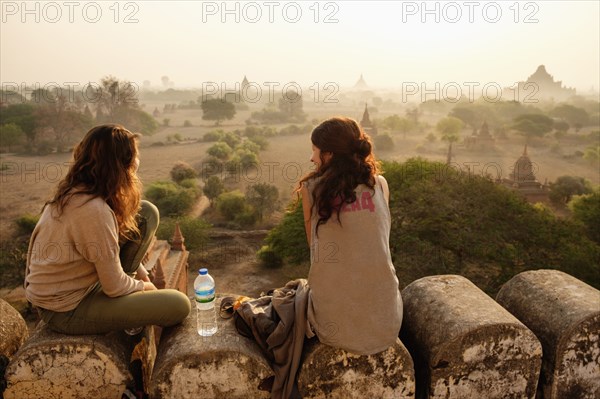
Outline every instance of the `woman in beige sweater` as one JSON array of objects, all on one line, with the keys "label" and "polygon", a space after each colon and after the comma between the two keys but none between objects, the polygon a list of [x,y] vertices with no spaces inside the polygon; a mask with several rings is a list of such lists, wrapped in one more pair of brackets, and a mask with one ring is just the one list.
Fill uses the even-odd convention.
[{"label": "woman in beige sweater", "polygon": [[190,302],[185,295],[175,290],[158,290],[150,281],[141,261],[155,233],[159,220],[157,207],[146,201],[141,201],[141,185],[137,176],[139,161],[136,135],[119,125],[109,124],[92,128],[75,149],[73,162],[66,176],[59,184],[53,198],[45,204],[41,217],[32,234],[28,252],[25,284],[26,296],[31,303],[39,308],[42,317],[54,331],[70,334],[93,334],[151,325],[171,326],[181,322],[190,312]]},{"label": "woman in beige sweater", "polygon": [[299,190],[302,196],[306,233],[310,247],[311,263],[308,279],[310,290],[308,309],[308,322],[321,342],[359,354],[373,354],[384,350],[396,342],[402,322],[402,302],[394,266],[391,260],[389,241],[391,222],[389,207],[389,192],[387,182],[379,173],[378,165],[374,157],[370,140],[354,119],[335,117],[325,121],[313,130],[311,137],[313,154],[310,160],[316,164],[316,170],[301,180]]}]

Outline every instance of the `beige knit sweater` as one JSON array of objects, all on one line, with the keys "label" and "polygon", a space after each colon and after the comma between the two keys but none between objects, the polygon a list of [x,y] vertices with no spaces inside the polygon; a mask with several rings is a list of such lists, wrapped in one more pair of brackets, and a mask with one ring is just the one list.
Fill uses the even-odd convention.
[{"label": "beige knit sweater", "polygon": [[105,293],[112,298],[143,290],[144,283],[125,274],[120,263],[118,225],[114,212],[103,199],[84,194],[76,194],[70,200],[59,217],[55,206],[46,206],[32,234],[28,251],[25,284],[26,297],[32,304],[51,311],[64,312],[74,309],[99,280]]}]

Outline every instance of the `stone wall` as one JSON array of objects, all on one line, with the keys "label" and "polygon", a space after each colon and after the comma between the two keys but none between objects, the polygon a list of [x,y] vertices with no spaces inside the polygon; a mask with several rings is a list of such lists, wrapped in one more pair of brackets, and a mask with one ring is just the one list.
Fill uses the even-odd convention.
[{"label": "stone wall", "polygon": [[[305,347],[302,367],[298,374],[298,389],[304,398],[365,398],[532,398],[600,398],[600,292],[572,277],[556,270],[537,270],[519,274],[503,286],[495,301],[462,276],[453,275],[431,276],[414,281],[402,291],[404,303],[404,320],[397,345],[377,355],[357,356],[310,340]],[[182,325],[166,331],[161,340],[153,370],[145,381],[150,398],[194,396],[205,398],[269,398],[268,383],[272,373],[265,358],[255,343],[237,334],[231,320],[219,320],[219,334],[204,339],[196,333],[195,312]],[[47,397],[51,382],[68,373],[79,381],[78,391],[60,397],[120,397],[119,393],[128,377],[127,365],[130,359],[118,356],[120,343],[111,341],[110,334],[88,342],[89,337],[66,337],[35,333],[13,358],[6,375],[9,385],[4,397]],[[60,352],[66,355],[58,359],[54,354]]]}]

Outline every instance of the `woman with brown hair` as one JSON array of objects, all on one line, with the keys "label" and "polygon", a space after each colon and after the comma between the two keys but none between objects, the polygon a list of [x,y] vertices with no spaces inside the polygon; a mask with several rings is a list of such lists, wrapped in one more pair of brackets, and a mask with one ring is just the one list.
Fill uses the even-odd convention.
[{"label": "woman with brown hair", "polygon": [[29,245],[25,283],[26,297],[31,303],[39,308],[42,318],[53,330],[68,334],[92,334],[134,328],[147,325],[171,326],[181,322],[190,312],[190,301],[185,295],[175,290],[158,290],[150,281],[141,261],[157,229],[159,220],[158,211],[154,205],[141,199],[141,185],[136,174],[139,165],[137,136],[120,125],[108,124],[92,128],[74,150],[74,159],[66,176],[59,184],[53,198],[45,204],[39,221],[33,231]]},{"label": "woman with brown hair", "polygon": [[312,131],[312,160],[316,165],[316,170],[301,179],[297,190],[301,193],[306,232],[311,254],[311,265],[308,278],[310,293],[308,308],[308,322],[321,342],[359,354],[373,354],[384,350],[396,342],[401,325],[402,317],[402,302],[394,267],[391,260],[389,241],[391,222],[389,207],[389,189],[386,181],[379,173],[379,168],[372,151],[372,146],[369,138],[355,121],[344,117],[334,117],[323,122]]}]

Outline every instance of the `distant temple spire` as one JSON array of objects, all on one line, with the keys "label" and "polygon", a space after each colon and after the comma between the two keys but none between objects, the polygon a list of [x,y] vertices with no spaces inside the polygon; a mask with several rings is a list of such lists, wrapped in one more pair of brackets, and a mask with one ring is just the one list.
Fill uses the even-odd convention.
[{"label": "distant temple spire", "polygon": [[377,135],[378,133],[377,127],[375,125],[370,119],[367,102],[366,104],[365,102],[365,107],[363,115],[360,124],[361,127],[365,133],[372,137]]},{"label": "distant temple spire", "polygon": [[506,95],[517,101],[523,101],[535,94],[535,99],[553,99],[556,101],[562,101],[566,100],[572,96],[576,95],[576,89],[571,87],[565,87],[561,81],[555,80],[553,76],[547,72],[545,65],[539,65],[533,74],[528,77],[526,81],[517,82],[517,88],[505,88]]},{"label": "distant temple spire", "polygon": [[363,77],[363,76],[362,72],[359,79],[354,86],[354,89],[359,89],[361,90],[368,89],[368,86],[366,82]]},{"label": "distant temple spire", "polygon": [[370,116],[368,110],[368,106],[366,102],[365,103],[365,107],[364,111],[363,116],[360,123],[363,128],[365,128],[372,127],[372,123],[370,119]]},{"label": "distant temple spire", "polygon": [[179,225],[178,221],[175,226],[175,230],[172,238],[171,249],[174,250],[181,251],[185,251],[185,247],[184,244],[185,239],[182,234]]},{"label": "distant temple spire", "polygon": [[528,147],[526,143],[523,150],[523,153],[517,160],[514,165],[513,170],[509,175],[508,178],[503,178],[498,181],[503,185],[521,194],[531,203],[543,202],[547,204],[549,200],[549,187],[546,179],[544,184],[540,183],[535,176],[535,167],[528,154]]}]

